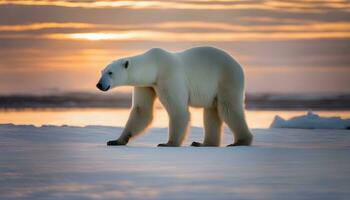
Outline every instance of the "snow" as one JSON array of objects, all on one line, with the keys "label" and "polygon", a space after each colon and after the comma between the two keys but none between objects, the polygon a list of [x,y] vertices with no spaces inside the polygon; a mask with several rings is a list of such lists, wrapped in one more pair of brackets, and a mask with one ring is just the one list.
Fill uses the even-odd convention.
[{"label": "snow", "polygon": [[[159,143],[166,141],[168,131],[164,128],[154,128],[130,143],[130,145],[121,147],[107,147],[105,144],[107,140],[115,138],[123,129],[117,127],[97,126],[76,127],[66,126],[49,126],[36,127],[29,125],[0,125],[0,199],[159,199],[292,199],[350,199],[350,130],[329,130],[277,129],[252,129],[255,139],[253,146],[247,147],[216,148],[212,147],[187,147],[193,140],[202,141],[202,128],[193,127],[185,146],[180,148],[154,147]],[[225,144],[231,143],[232,139],[231,133],[225,128]]]},{"label": "snow", "polygon": [[306,115],[298,116],[291,118],[288,120],[286,120],[281,117],[277,115],[275,117],[271,125],[270,124],[270,128],[290,128],[311,129],[350,129],[350,119],[342,119],[339,117],[322,117],[316,114],[311,111],[309,111]]}]

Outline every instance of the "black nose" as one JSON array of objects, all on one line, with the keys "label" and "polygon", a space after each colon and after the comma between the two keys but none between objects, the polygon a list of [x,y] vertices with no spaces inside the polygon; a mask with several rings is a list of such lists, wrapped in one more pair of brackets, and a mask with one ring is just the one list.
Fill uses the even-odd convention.
[{"label": "black nose", "polygon": [[102,84],[101,83],[97,83],[96,87],[101,90],[102,90]]}]

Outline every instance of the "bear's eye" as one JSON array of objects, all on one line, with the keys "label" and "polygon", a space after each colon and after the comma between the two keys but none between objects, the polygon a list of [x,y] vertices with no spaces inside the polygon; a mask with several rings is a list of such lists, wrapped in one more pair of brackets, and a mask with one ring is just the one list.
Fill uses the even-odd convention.
[{"label": "bear's eye", "polygon": [[124,64],[124,68],[127,69],[129,64],[129,61],[126,61]]},{"label": "bear's eye", "polygon": [[112,75],[113,74],[110,70],[108,73],[108,75]]}]

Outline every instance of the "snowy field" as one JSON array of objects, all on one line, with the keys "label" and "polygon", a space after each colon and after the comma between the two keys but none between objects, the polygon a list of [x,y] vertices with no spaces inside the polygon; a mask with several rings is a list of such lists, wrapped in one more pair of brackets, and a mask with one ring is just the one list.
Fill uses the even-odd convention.
[{"label": "snowy field", "polygon": [[[72,127],[64,126],[18,126],[10,125],[0,125],[0,199],[142,199],[285,199],[328,199],[350,199],[350,130],[254,129],[255,141],[252,147],[213,148],[207,147],[187,147],[193,141],[200,141],[202,137],[202,128],[193,128],[184,147],[178,148],[156,148],[157,143],[166,142],[167,134],[166,128],[154,128],[125,147],[106,147],[105,142],[113,138],[121,132],[121,128],[102,126]],[[232,140],[231,134],[225,129],[225,144],[229,144]]]}]

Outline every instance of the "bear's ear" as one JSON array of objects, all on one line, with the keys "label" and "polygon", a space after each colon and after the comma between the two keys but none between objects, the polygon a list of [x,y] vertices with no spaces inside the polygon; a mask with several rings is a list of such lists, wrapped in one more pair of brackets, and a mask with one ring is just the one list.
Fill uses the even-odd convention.
[{"label": "bear's ear", "polygon": [[123,64],[125,69],[127,69],[129,65],[129,61],[125,61],[124,64]]}]

